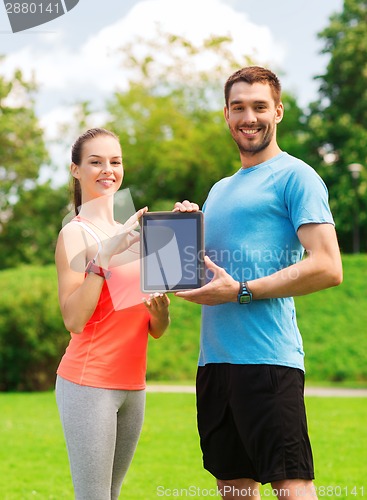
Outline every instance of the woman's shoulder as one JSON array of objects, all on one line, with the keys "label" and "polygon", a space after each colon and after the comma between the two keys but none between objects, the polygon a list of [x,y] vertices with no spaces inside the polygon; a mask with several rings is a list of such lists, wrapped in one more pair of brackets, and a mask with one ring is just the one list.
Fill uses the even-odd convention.
[{"label": "woman's shoulder", "polygon": [[78,236],[76,235],[81,235],[82,229],[82,225],[78,223],[82,221],[79,220],[81,219],[76,216],[70,220],[65,224],[64,224],[59,232],[59,236],[73,235]]},{"label": "woman's shoulder", "polygon": [[56,248],[58,254],[60,251],[65,252],[69,255],[74,255],[86,251],[86,240],[83,235],[83,231],[82,227],[78,224],[74,223],[74,219],[73,219],[67,223],[63,226],[59,232]]}]

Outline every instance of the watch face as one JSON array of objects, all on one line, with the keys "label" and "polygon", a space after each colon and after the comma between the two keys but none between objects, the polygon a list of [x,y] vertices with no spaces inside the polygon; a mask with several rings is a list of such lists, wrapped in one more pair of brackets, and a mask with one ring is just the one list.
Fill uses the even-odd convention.
[{"label": "watch face", "polygon": [[251,296],[246,294],[247,295],[240,295],[239,298],[239,303],[242,304],[246,304],[251,302]]}]

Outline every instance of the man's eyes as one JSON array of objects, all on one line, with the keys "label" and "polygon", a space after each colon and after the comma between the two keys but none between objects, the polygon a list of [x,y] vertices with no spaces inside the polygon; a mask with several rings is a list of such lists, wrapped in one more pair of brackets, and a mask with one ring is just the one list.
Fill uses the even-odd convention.
[{"label": "man's eyes", "polygon": [[[262,112],[267,110],[267,106],[263,105],[257,105],[259,106],[255,106],[253,109],[256,111]],[[233,111],[240,112],[244,111],[244,107],[242,106],[236,106],[232,108]]]}]

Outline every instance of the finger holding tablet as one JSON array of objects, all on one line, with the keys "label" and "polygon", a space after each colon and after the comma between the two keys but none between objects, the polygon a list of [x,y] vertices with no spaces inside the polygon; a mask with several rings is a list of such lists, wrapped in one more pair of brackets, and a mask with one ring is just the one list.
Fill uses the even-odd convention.
[{"label": "finger holding tablet", "polygon": [[176,202],[174,206],[173,212],[192,212],[199,211],[199,206],[195,203],[189,201],[189,200],[185,200],[182,202]]}]

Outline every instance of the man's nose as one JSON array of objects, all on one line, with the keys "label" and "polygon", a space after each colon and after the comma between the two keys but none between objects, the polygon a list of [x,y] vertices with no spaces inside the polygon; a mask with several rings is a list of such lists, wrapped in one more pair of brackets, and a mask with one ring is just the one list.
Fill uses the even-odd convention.
[{"label": "man's nose", "polygon": [[245,109],[242,114],[241,118],[243,123],[250,124],[256,123],[257,119],[256,113],[251,109]]}]

